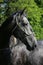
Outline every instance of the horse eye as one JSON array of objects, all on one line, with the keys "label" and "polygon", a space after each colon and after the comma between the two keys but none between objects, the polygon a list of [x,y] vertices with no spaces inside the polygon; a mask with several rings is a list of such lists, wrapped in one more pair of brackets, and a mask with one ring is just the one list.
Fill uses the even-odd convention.
[{"label": "horse eye", "polygon": [[25,23],[22,23],[23,26],[27,26],[29,24]]}]

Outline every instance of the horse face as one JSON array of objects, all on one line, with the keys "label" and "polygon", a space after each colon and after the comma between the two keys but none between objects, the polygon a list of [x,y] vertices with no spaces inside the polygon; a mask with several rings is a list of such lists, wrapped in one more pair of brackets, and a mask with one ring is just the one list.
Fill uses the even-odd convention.
[{"label": "horse face", "polygon": [[[13,34],[22,41],[23,41],[23,44],[24,42],[26,46],[27,45],[28,49],[30,45],[31,49],[35,46],[37,45],[37,43],[36,39],[34,35],[34,33],[30,24],[27,18],[23,15],[18,14],[16,17],[16,22],[17,26],[16,30],[12,31],[14,32]],[[15,32],[15,31],[16,31],[17,32]]]}]

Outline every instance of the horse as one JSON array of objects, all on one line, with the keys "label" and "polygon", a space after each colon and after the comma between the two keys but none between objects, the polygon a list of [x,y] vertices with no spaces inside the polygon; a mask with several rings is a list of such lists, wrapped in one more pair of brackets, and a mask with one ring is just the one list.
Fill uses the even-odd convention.
[{"label": "horse", "polygon": [[[18,45],[15,46],[15,47],[13,48],[13,50],[12,50],[12,62],[13,62],[13,65],[43,65],[43,43],[39,41],[36,40],[35,37],[33,37],[34,36],[34,33],[31,26],[30,25],[29,21],[27,22],[27,18],[25,16],[23,20],[25,20],[24,22],[21,22],[22,20],[20,14],[19,17],[16,19],[17,20],[17,24],[20,24],[18,26],[21,28],[21,30],[25,31],[24,35],[26,33],[26,37],[28,37],[28,39],[30,42],[31,40],[29,40],[29,39],[32,39],[33,38],[33,40],[35,40],[35,42],[34,43],[38,46],[36,47],[30,51],[30,49],[28,50],[26,49],[26,46],[25,46],[26,44],[24,45],[24,44],[23,45],[21,41],[23,41],[22,39],[20,38],[21,36],[19,36],[19,33],[17,34],[18,31],[17,30],[14,32],[15,36],[17,38],[16,41],[19,41],[20,44],[17,43]],[[32,45],[33,43],[32,42],[31,43],[29,42],[30,44],[29,45],[34,47],[34,45]],[[28,33],[30,32],[30,28],[32,33],[32,37],[31,34]],[[20,35],[22,35],[23,36],[22,33]],[[13,45],[15,42],[13,42]],[[23,14],[22,16],[24,16]],[[27,30],[29,31],[27,32]],[[23,39],[25,39],[22,37]],[[35,42],[37,42],[36,44]],[[24,27],[26,27],[24,28]],[[24,42],[26,42],[24,41]],[[17,19],[18,19],[18,20]],[[19,20],[19,21],[18,21]],[[26,21],[26,22],[25,21]],[[28,23],[28,24],[27,24]],[[29,27],[28,26],[29,26]],[[28,27],[28,28],[27,27]],[[20,31],[20,30],[19,30]],[[18,39],[18,40],[17,40]],[[20,39],[20,40],[19,40]],[[20,41],[21,40],[21,41]],[[40,43],[39,42],[40,42]],[[41,44],[40,44],[41,43]],[[15,53],[15,54],[14,54]]]},{"label": "horse", "polygon": [[12,45],[10,48],[10,44],[11,45],[9,41],[10,41],[11,34],[12,36],[13,34],[16,38],[21,40],[23,44],[25,44],[27,49],[30,51],[34,49],[35,46],[36,48],[37,44],[35,36],[34,38],[34,33],[32,33],[32,30],[27,18],[26,18],[24,14],[23,16],[23,13],[25,9],[24,9],[20,11],[19,11],[15,13],[14,13],[7,18],[3,23],[0,28],[0,65],[4,65],[2,64],[7,65],[12,65],[11,58],[12,60],[11,56],[12,52],[11,51]]},{"label": "horse", "polygon": [[[12,61],[14,64],[13,65],[43,65],[43,41],[40,42],[40,41],[38,41],[35,39],[36,41],[35,42],[37,42],[37,44],[36,45],[38,46],[33,49],[33,50],[29,51],[26,49],[26,46],[24,44],[23,45],[21,41],[23,40],[20,38],[19,33],[17,34],[17,33],[15,33],[16,31],[14,33],[16,38],[20,39],[20,40],[18,40],[21,43],[14,47],[14,50],[12,52],[13,54],[12,57],[13,58]],[[17,22],[19,22],[19,26],[21,29],[26,32],[26,36],[27,36],[31,38],[32,37],[34,41],[34,38],[28,33],[31,28],[33,34],[32,35],[34,36],[34,33],[33,31],[32,28],[29,23],[27,24],[27,22],[24,21],[22,24],[20,21],[23,21],[20,19],[20,14],[19,17],[16,19],[17,20]],[[26,32],[26,29],[24,29],[24,27],[28,27],[27,29],[29,29],[28,32]],[[32,42],[30,43],[30,47],[32,45]],[[27,20],[25,16],[24,20]],[[20,21],[18,21],[20,19]],[[33,45],[33,47],[35,46]],[[29,27],[28,27],[29,24]],[[17,39],[16,39],[17,42]],[[22,35],[20,34],[20,35]],[[29,38],[28,39],[29,40]],[[23,15],[24,16],[24,15]],[[18,20],[17,19],[18,19]],[[29,21],[28,21],[29,22]],[[18,23],[17,23],[18,24]],[[19,30],[20,31],[20,30]],[[18,32],[18,31],[17,32]],[[25,34],[25,33],[24,33]],[[30,35],[30,36],[29,35]],[[18,38],[19,37],[19,38]],[[21,41],[20,41],[21,40]],[[15,53],[15,54],[14,54]],[[14,62],[15,61],[15,62]]]}]

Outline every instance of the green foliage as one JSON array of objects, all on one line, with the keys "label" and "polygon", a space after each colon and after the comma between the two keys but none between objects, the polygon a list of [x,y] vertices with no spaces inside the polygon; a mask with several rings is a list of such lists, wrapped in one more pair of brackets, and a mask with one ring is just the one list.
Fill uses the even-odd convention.
[{"label": "green foliage", "polygon": [[[12,0],[13,1],[7,2],[7,7],[4,7],[4,8],[3,7],[2,8],[0,7],[0,20],[1,22],[0,23],[2,23],[8,16],[14,12],[19,10],[22,10],[23,8],[26,7],[25,13],[27,14],[27,17],[30,22],[30,23],[32,26],[34,31],[37,39],[43,39],[43,0]],[[4,14],[1,13],[2,11],[4,11]],[[4,9],[4,10],[3,9]]]},{"label": "green foliage", "polygon": [[0,2],[3,2],[3,0],[0,0]]},{"label": "green foliage", "polygon": [[37,4],[38,6],[43,8],[43,0],[34,0]]}]

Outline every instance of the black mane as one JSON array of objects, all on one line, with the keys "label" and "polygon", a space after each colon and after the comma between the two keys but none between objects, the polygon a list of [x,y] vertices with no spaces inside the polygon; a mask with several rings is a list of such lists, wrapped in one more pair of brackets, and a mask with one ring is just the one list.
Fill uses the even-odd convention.
[{"label": "black mane", "polygon": [[12,22],[14,14],[15,16],[17,12],[18,14],[22,12],[22,10],[21,10],[19,11],[18,11],[14,13],[11,14],[3,23],[0,28],[1,31],[1,29],[5,29],[6,26],[7,28],[8,24],[10,24]]}]

